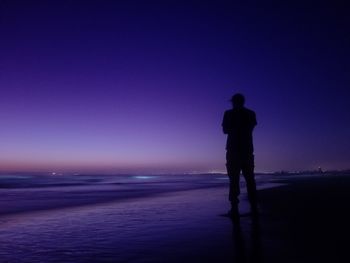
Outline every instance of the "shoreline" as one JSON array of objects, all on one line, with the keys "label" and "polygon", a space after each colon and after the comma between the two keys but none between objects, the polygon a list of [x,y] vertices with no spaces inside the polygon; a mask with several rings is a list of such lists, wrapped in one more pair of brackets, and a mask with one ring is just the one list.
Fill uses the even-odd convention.
[{"label": "shoreline", "polygon": [[[146,180],[143,182],[94,184],[78,185],[52,186],[48,185],[44,187],[32,187],[4,188],[0,189],[1,196],[0,203],[0,218],[6,216],[10,215],[30,213],[49,210],[55,210],[100,204],[126,201],[130,199],[139,199],[165,196],[177,192],[190,191],[198,189],[223,188],[223,193],[228,192],[228,176],[222,176],[215,178],[211,176],[201,178],[194,181],[189,180],[187,181],[166,181],[163,177],[161,181],[153,181]],[[280,183],[269,182],[268,178],[258,176],[258,187],[261,189],[278,186]]]},{"label": "shoreline", "polygon": [[6,202],[6,196],[0,200],[0,208],[1,206],[0,218],[13,215],[20,215],[28,213],[32,213],[72,208],[86,207],[100,204],[117,203],[124,202],[130,200],[150,198],[154,197],[156,198],[172,194],[172,193],[214,188],[225,188],[225,185],[208,185],[204,187],[191,187],[176,189],[138,189],[114,189],[111,186],[98,188],[93,186],[93,191],[89,191],[91,187],[85,187],[69,189],[50,189],[41,189],[38,192],[36,188],[31,193],[30,188],[24,189],[13,189],[7,190],[6,194],[18,194],[17,199]]}]

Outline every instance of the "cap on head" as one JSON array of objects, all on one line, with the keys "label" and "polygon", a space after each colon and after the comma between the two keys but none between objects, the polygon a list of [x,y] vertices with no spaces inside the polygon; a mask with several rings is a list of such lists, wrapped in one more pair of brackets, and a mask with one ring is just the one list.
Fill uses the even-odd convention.
[{"label": "cap on head", "polygon": [[245,102],[245,98],[242,94],[238,93],[237,93],[233,95],[230,101],[232,102],[234,107],[243,107]]}]

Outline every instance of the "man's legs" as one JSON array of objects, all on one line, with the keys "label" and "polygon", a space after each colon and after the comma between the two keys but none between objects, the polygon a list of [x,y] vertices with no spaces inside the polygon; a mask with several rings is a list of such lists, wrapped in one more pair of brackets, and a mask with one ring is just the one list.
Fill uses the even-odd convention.
[{"label": "man's legs", "polygon": [[254,172],[254,156],[252,155],[253,156],[248,157],[244,164],[242,168],[242,172],[246,182],[248,197],[251,207],[254,212],[256,212],[257,208],[257,194],[255,177]]},{"label": "man's legs", "polygon": [[227,173],[229,177],[230,182],[229,195],[229,200],[231,204],[232,209],[238,209],[238,205],[239,201],[238,197],[240,193],[239,181],[240,171],[241,170],[238,164],[237,159],[236,161],[234,157],[230,152],[226,152],[226,163]]}]

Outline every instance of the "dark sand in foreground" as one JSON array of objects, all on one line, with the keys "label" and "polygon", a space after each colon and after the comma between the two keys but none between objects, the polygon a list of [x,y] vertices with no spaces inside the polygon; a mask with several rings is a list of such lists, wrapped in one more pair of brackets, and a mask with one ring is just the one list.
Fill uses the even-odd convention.
[{"label": "dark sand in foreground", "polygon": [[279,182],[287,184],[276,188],[267,189],[260,191],[261,204],[264,212],[260,218],[260,222],[262,231],[262,236],[265,237],[265,243],[263,244],[264,262],[350,262],[349,252],[350,236],[350,214],[349,210],[350,194],[350,176],[342,175],[322,175],[303,178],[280,179]]}]

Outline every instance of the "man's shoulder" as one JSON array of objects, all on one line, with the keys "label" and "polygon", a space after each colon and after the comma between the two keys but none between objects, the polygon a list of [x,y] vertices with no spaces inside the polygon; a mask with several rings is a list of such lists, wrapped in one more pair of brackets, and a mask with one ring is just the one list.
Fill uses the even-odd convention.
[{"label": "man's shoulder", "polygon": [[248,108],[244,107],[240,108],[233,108],[229,110],[224,111],[226,112],[233,113],[249,113],[254,114],[256,113],[252,110]]},{"label": "man's shoulder", "polygon": [[255,112],[253,110],[246,108],[243,109],[247,112],[247,113],[251,115],[255,115]]},{"label": "man's shoulder", "polygon": [[226,110],[224,113],[224,115],[229,115],[227,116],[231,115],[235,116],[236,115],[242,115],[240,114],[255,116],[255,112],[253,110],[243,107],[245,108],[235,109],[236,108]]}]

